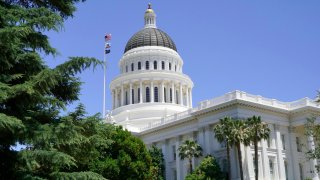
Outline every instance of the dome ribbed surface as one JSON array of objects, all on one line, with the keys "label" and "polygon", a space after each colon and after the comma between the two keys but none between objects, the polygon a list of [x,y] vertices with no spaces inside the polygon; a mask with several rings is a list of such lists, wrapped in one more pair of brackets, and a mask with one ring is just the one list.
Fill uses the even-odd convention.
[{"label": "dome ribbed surface", "polygon": [[169,48],[174,50],[177,51],[175,44],[171,38],[164,32],[162,30],[155,28],[145,28],[136,33],[131,37],[126,45],[124,53],[130,50],[138,47],[149,46],[160,46]]}]

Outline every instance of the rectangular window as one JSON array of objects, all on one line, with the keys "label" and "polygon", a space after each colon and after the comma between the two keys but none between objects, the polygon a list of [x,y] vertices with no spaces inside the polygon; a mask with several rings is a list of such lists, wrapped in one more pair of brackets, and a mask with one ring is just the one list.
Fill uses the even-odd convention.
[{"label": "rectangular window", "polygon": [[270,136],[267,140],[267,145],[269,149],[271,145],[271,141]]},{"label": "rectangular window", "polygon": [[162,70],[166,69],[165,68],[165,63],[166,62],[162,61]]},{"label": "rectangular window", "polygon": [[304,180],[303,167],[301,163],[299,163],[299,168],[300,176],[300,180]]},{"label": "rectangular window", "polygon": [[286,180],[288,180],[288,165],[286,161],[284,163],[285,168],[285,172]]},{"label": "rectangular window", "polygon": [[282,143],[282,147],[284,151],[286,149],[285,146],[285,142],[286,144],[285,139],[285,135],[283,133],[281,136]]},{"label": "rectangular window", "polygon": [[272,160],[269,160],[270,176],[271,177],[269,178],[274,179],[274,169]]},{"label": "rectangular window", "polygon": [[176,146],[174,145],[173,144],[172,149],[173,160],[176,160]]},{"label": "rectangular window", "polygon": [[140,102],[140,88],[138,88],[138,102]]},{"label": "rectangular window", "polygon": [[297,152],[301,152],[301,147],[300,138],[298,137],[296,137],[296,140]]},{"label": "rectangular window", "polygon": [[170,102],[172,102],[172,89],[170,87]]},{"label": "rectangular window", "polygon": [[171,70],[171,63],[169,63],[169,70]]}]

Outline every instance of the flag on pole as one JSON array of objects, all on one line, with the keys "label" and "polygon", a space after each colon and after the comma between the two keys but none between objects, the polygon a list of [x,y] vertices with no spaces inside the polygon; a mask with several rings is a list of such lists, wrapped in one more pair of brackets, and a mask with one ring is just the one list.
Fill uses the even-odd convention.
[{"label": "flag on pole", "polygon": [[110,43],[106,43],[105,46],[105,48],[111,48],[111,44]]},{"label": "flag on pole", "polygon": [[105,37],[105,41],[110,41],[111,39],[111,34],[106,34]]}]

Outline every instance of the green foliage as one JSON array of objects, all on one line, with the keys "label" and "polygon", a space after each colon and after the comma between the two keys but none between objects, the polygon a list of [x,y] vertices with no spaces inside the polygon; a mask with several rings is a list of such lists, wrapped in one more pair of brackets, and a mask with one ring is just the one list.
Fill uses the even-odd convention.
[{"label": "green foliage", "polygon": [[204,158],[200,164],[191,174],[187,175],[185,179],[188,180],[222,180],[226,179],[225,175],[221,170],[219,165],[215,158],[212,156],[208,156]]},{"label": "green foliage", "polygon": [[149,179],[151,176],[151,169],[152,163],[150,155],[147,149],[142,141],[138,138],[134,136],[128,131],[121,128],[123,127],[110,126],[112,127],[111,132],[109,139],[113,139],[113,144],[102,153],[106,155],[104,157],[100,157],[99,162],[94,162],[90,165],[92,170],[100,174],[109,179],[119,180],[126,179]]},{"label": "green foliage", "polygon": [[153,179],[158,180],[164,180],[165,178],[165,165],[164,156],[161,150],[157,147],[153,145],[149,150],[150,155],[151,157],[153,170],[152,168],[152,175]]},{"label": "green foliage", "polygon": [[264,139],[268,139],[269,138],[270,130],[267,124],[263,123],[260,116],[254,116],[252,117],[247,119],[246,123],[249,130],[249,139],[250,143],[253,143],[254,147],[254,159],[255,175],[255,179],[258,180],[259,175],[258,162],[258,142]]},{"label": "green foliage", "polygon": [[193,168],[192,167],[192,158],[194,157],[198,157],[202,156],[202,149],[200,145],[194,141],[192,140],[187,140],[182,144],[180,145],[178,149],[180,158],[183,160],[184,159],[188,159],[189,161],[189,172],[192,172]]},{"label": "green foliage", "polygon": [[[317,121],[316,123],[316,117],[310,117],[312,118],[307,118],[307,121],[305,125],[305,130],[306,136],[308,136],[312,138],[315,146],[310,149],[306,152],[307,157],[310,159],[320,159],[320,125]],[[319,173],[320,171],[320,165],[317,165],[316,168]]]},{"label": "green foliage", "polygon": [[[49,68],[40,56],[47,55],[57,56],[57,50],[50,45],[48,38],[43,32],[48,31],[58,31],[62,29],[64,22],[68,17],[72,17],[75,10],[75,4],[84,0],[52,0],[48,1],[28,0],[6,0],[0,2],[0,131],[0,178],[5,179],[103,179],[102,176],[112,179],[149,179],[151,172],[151,158],[144,144],[140,140],[121,128],[111,125],[103,124],[98,115],[86,117],[84,107],[81,103],[75,111],[63,116],[59,115],[61,110],[65,110],[66,106],[78,100],[81,83],[76,75],[90,67],[94,68],[102,63],[98,59],[83,57],[71,57],[64,63],[54,68]],[[11,148],[18,143],[27,147],[19,152]]]}]

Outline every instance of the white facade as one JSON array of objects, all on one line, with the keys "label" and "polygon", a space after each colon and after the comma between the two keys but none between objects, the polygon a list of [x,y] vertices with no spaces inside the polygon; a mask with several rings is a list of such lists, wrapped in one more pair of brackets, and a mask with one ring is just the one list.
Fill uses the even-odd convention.
[{"label": "white facade", "polygon": [[[308,178],[318,180],[319,176],[314,168],[318,161],[306,159],[305,152],[315,146],[312,138],[305,136],[304,127],[307,118],[313,116],[320,117],[320,106],[310,99],[306,98],[293,102],[283,102],[245,93],[241,91],[234,91],[213,99],[200,102],[197,107],[192,108],[192,93],[193,83],[189,77],[182,73],[183,62],[177,51],[163,46],[143,46],[131,49],[125,52],[119,63],[121,74],[112,81],[110,85],[113,99],[112,104],[113,109],[108,119],[134,132],[149,146],[153,144],[161,148],[165,157],[166,171],[166,179],[184,179],[187,173],[188,162],[180,160],[177,150],[180,144],[187,139],[194,139],[202,146],[204,155],[213,154],[218,160],[222,169],[226,171],[226,150],[223,144],[218,143],[214,137],[213,126],[222,118],[228,116],[236,118],[246,118],[254,116],[261,116],[262,120],[268,124],[271,130],[270,139],[259,143],[259,179],[273,180],[298,180]],[[254,179],[253,155],[254,155],[253,147],[242,147],[243,166],[245,179]],[[232,179],[240,179],[236,151],[231,149],[231,169]],[[145,28],[156,28],[155,15],[150,5],[145,14]],[[198,165],[202,158],[192,160],[195,166]]]}]

